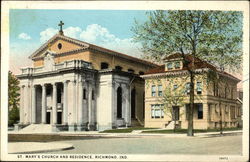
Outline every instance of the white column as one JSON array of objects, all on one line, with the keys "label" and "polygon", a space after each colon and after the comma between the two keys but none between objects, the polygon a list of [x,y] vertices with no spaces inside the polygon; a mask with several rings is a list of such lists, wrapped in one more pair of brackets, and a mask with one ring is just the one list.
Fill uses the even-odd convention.
[{"label": "white column", "polygon": [[83,100],[85,101],[82,102],[84,102],[83,107],[83,122],[85,125],[88,121],[88,103],[87,105],[88,102],[87,101],[88,97],[87,96],[88,92],[87,87],[87,82],[84,82],[84,89],[86,90],[85,94],[86,92],[85,97],[87,98]]},{"label": "white column", "polygon": [[23,90],[23,114],[24,112],[23,116],[24,114],[24,118],[23,121],[24,119],[24,124],[27,124],[28,122],[28,110],[27,112],[28,106],[28,90],[27,85],[24,85]]},{"label": "white column", "polygon": [[53,83],[53,97],[52,95],[53,99],[52,97],[53,102],[52,109],[52,124],[56,124],[57,122],[57,88],[56,83]]},{"label": "white column", "polygon": [[130,86],[128,85],[126,85],[126,124],[127,122],[129,126],[131,123],[131,103],[130,105],[131,99],[131,93]]},{"label": "white column", "polygon": [[73,115],[72,113],[73,117],[73,120],[72,118],[73,124],[76,124],[77,120],[77,116],[76,113],[77,115],[76,104],[76,81],[74,81],[72,82],[73,86]]},{"label": "white column", "polygon": [[32,122],[31,120],[32,124],[36,123],[36,89],[35,85],[33,85],[32,90],[32,108],[31,113],[32,111],[31,115],[32,119]]},{"label": "white column", "polygon": [[66,80],[64,83],[64,90],[63,88],[64,92],[64,95],[63,93],[64,97],[62,98],[64,98],[63,107],[63,124],[66,125],[68,124],[68,84]]},{"label": "white column", "polygon": [[24,87],[25,86],[21,85],[20,90],[20,124],[23,124],[24,122],[24,96],[25,98],[24,93]]},{"label": "white column", "polygon": [[92,87],[91,83],[89,83],[88,90],[88,113],[89,125],[93,124],[92,123]]},{"label": "white column", "polygon": [[79,83],[79,95],[78,102],[79,100],[78,109],[78,123],[76,124],[81,125],[83,124],[83,86],[81,80]]},{"label": "white column", "polygon": [[26,106],[26,113],[27,125],[29,122],[29,125],[32,121],[32,117],[31,113],[32,105],[31,106],[32,102],[31,89],[31,88],[29,84],[28,84],[26,88],[26,98],[25,96],[26,100],[26,103],[27,101]]},{"label": "white column", "polygon": [[47,106],[46,99],[46,87],[44,83],[42,86],[42,123],[45,124],[46,122],[46,104]]},{"label": "white column", "polygon": [[128,101],[127,98],[127,93],[126,95],[127,92],[126,85],[124,84],[121,85],[122,91],[122,117],[124,120],[125,122],[126,118],[127,115],[126,114],[127,105],[126,107]]}]

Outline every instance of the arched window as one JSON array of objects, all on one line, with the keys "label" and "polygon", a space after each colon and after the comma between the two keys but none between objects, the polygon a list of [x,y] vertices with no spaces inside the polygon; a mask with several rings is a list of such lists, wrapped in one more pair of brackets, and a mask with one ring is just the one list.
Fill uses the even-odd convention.
[{"label": "arched window", "polygon": [[122,88],[120,87],[118,87],[117,92],[117,118],[122,118]]},{"label": "arched window", "polygon": [[118,71],[122,71],[122,67],[120,66],[115,66],[115,69]]},{"label": "arched window", "polygon": [[87,98],[86,94],[87,96],[86,91],[86,89],[84,87],[83,92],[83,99],[86,99]]},{"label": "arched window", "polygon": [[108,69],[109,65],[108,63],[104,62],[102,62],[101,65],[101,69]]},{"label": "arched window", "polygon": [[134,73],[134,70],[132,69],[128,69],[129,74],[130,73]]}]

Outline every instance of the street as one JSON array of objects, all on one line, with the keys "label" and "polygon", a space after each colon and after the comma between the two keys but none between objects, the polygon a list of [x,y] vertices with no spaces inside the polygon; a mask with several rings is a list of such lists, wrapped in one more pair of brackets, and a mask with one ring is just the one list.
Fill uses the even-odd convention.
[{"label": "street", "polygon": [[210,137],[168,137],[158,136],[152,137],[152,136],[121,138],[96,138],[84,140],[71,140],[63,141],[67,143],[74,145],[74,149],[61,151],[52,152],[52,154],[196,154],[219,155],[240,155],[242,152],[242,135],[232,135],[234,136]]}]

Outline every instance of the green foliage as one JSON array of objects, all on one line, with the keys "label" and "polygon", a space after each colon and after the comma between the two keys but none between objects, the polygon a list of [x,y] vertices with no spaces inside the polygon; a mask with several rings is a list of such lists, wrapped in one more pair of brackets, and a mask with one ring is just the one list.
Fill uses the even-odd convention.
[{"label": "green foliage", "polygon": [[18,121],[19,119],[19,99],[20,101],[19,95],[20,97],[19,91],[20,89],[18,85],[19,85],[19,80],[13,75],[11,71],[9,71],[8,76],[8,102],[9,118],[8,125],[12,125]]},{"label": "green foliage", "polygon": [[[184,106],[185,90],[183,85],[181,84],[177,84],[176,83],[177,87],[176,89],[173,88],[174,84],[174,83],[171,79],[168,84],[163,93],[163,95],[160,99],[159,97],[159,102],[163,104],[164,106],[164,110],[165,114],[169,116],[172,120],[174,119],[173,108],[173,106],[180,106],[180,107]],[[181,113],[180,116],[182,115]]]},{"label": "green foliage", "polygon": [[173,53],[192,54],[197,57],[215,64],[219,66],[228,67],[235,69],[241,68],[242,54],[242,12],[234,11],[194,11],[190,10],[168,11],[159,10],[146,13],[148,14],[148,19],[144,24],[140,24],[136,21],[132,30],[134,33],[134,38],[135,42],[140,42],[142,46],[143,57],[147,59],[153,60],[158,63],[162,61],[162,58]]},{"label": "green foliage", "polygon": [[19,109],[15,107],[16,108],[11,108],[13,109],[9,110],[9,115],[8,113],[9,118],[8,123],[9,126],[12,126],[17,123],[18,120],[19,122]]}]

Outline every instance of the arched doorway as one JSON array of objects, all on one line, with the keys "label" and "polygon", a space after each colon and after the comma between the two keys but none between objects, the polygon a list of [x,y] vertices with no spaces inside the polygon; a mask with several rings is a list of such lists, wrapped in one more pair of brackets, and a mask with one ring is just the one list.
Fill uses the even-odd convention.
[{"label": "arched doorway", "polygon": [[117,92],[117,118],[122,118],[122,88],[120,87],[118,87]]},{"label": "arched doorway", "polygon": [[134,87],[133,90],[131,92],[131,118],[134,119],[135,117],[136,109],[135,111],[136,103],[136,91]]}]

